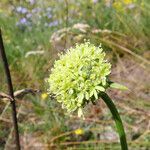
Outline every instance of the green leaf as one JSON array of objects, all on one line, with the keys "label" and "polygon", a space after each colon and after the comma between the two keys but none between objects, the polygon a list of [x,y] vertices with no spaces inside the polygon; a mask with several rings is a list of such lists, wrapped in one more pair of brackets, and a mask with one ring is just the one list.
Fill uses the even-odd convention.
[{"label": "green leaf", "polygon": [[96,86],[95,89],[96,89],[103,92],[105,91],[105,88],[101,86]]},{"label": "green leaf", "polygon": [[90,93],[90,97],[92,97],[94,93],[93,94],[93,89]]},{"label": "green leaf", "polygon": [[129,89],[125,86],[117,83],[111,83],[110,86],[112,88],[123,90],[127,90]]},{"label": "green leaf", "polygon": [[86,100],[89,100],[90,96],[88,92],[86,92],[85,96]]},{"label": "green leaf", "polygon": [[84,98],[84,94],[82,93],[80,93],[78,97],[80,100],[81,102]]},{"label": "green leaf", "polygon": [[96,90],[93,91],[93,92],[96,99],[98,99],[98,96]]},{"label": "green leaf", "polygon": [[102,85],[105,86],[106,84],[106,77],[103,77],[102,80]]}]

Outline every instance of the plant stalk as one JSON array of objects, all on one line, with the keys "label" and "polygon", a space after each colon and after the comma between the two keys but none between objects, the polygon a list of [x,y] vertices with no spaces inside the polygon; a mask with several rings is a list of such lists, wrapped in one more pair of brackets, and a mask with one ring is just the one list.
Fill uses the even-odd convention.
[{"label": "plant stalk", "polygon": [[101,92],[100,96],[104,101],[110,110],[112,114],[113,118],[115,121],[116,125],[120,140],[120,142],[122,150],[128,150],[128,144],[127,146],[126,136],[123,125],[122,121],[118,112],[116,108],[116,107],[111,99],[106,93],[102,92]]},{"label": "plant stalk", "polygon": [[1,29],[0,31],[0,52],[2,59],[4,67],[7,80],[7,82],[9,94],[11,98],[10,102],[11,104],[12,112],[12,116],[14,129],[15,135],[16,149],[19,150],[20,150],[20,146],[19,133],[18,129],[17,116],[16,107],[15,100],[13,92],[13,87],[11,77],[9,68],[6,55],[5,52],[3,41],[2,36]]}]

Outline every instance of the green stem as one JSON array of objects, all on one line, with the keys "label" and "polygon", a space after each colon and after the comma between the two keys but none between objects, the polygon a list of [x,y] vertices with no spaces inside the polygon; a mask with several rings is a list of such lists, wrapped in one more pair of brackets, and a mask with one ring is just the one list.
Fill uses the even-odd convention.
[{"label": "green stem", "polygon": [[111,99],[106,93],[102,92],[100,95],[100,96],[104,101],[110,110],[115,121],[119,136],[120,140],[120,142],[122,150],[128,150],[127,142],[126,140],[126,136],[123,125],[122,121],[118,112],[112,100]]}]

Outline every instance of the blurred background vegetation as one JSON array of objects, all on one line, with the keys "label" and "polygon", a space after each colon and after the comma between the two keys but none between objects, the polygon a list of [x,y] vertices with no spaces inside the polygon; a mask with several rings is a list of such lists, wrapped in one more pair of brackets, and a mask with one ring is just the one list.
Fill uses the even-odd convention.
[{"label": "blurred background vegetation", "polygon": [[[16,100],[17,106],[22,149],[84,149],[93,150],[98,149],[103,150],[107,149],[116,150],[120,149],[117,136],[111,115],[100,99],[96,106],[90,105],[85,110],[86,120],[79,119],[76,115],[68,116],[65,111],[60,108],[59,104],[47,96],[46,91],[45,79],[48,77],[50,69],[53,65],[54,60],[58,58],[57,54],[72,46],[76,43],[80,43],[87,39],[96,45],[102,44],[109,60],[113,66],[111,75],[111,79],[127,86],[131,90],[126,92],[114,91],[108,91],[113,98],[119,110],[123,120],[127,134],[129,146],[130,150],[148,150],[150,146],[150,115],[149,111],[150,105],[150,72],[149,68],[150,50],[149,52],[150,45],[149,41],[150,37],[150,5],[149,0],[57,0],[0,0],[0,27],[2,30],[5,47],[10,67],[14,87],[15,91],[24,88],[40,89],[43,92],[35,96],[36,95],[29,95]],[[13,149],[14,147],[11,116],[9,102],[1,100],[0,103],[0,149]],[[0,62],[0,92],[7,92],[7,86],[3,66]]]}]

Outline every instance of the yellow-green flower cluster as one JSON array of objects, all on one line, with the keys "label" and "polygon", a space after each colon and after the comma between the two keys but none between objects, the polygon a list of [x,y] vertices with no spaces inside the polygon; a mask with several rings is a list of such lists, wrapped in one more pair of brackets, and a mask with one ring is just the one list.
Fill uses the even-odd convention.
[{"label": "yellow-green flower cluster", "polygon": [[107,85],[107,77],[110,73],[111,65],[105,59],[105,54],[102,49],[101,46],[97,47],[92,44],[88,43],[90,42],[86,42],[79,45],[78,46],[77,44],[75,48],[71,48],[65,53],[67,54],[61,54],[59,60],[55,61],[54,66],[48,79],[49,87],[49,93],[51,93],[55,95],[58,102],[62,103],[62,107],[67,109],[68,112],[72,112],[78,109],[80,113],[82,107],[84,107],[88,102],[97,100],[98,99],[98,95],[101,91],[105,92]]}]

